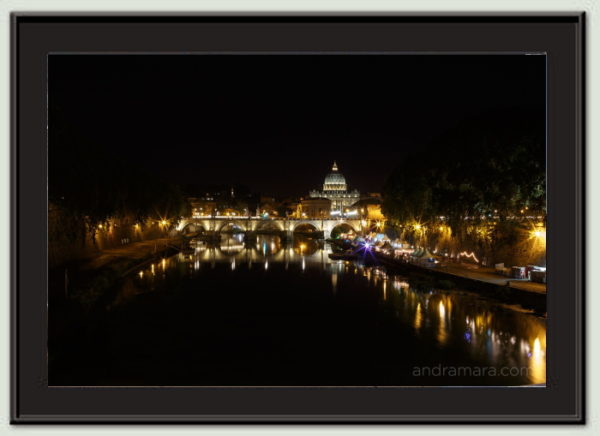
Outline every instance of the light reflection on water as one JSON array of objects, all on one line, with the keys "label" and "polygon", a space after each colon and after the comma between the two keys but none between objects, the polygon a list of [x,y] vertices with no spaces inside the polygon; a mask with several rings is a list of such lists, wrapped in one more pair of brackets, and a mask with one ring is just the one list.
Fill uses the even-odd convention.
[{"label": "light reflection on water", "polygon": [[328,254],[332,251],[330,245],[313,239],[298,238],[286,243],[276,236],[260,235],[245,241],[243,234],[223,235],[220,244],[214,245],[195,240],[190,250],[145,266],[130,278],[115,300],[114,305],[124,304],[137,295],[162,289],[167,284],[188,278],[192,280],[201,279],[205,269],[215,270],[224,267],[234,276],[243,270],[271,274],[272,269],[283,268],[289,275],[320,271],[319,280],[323,274],[334,296],[342,295],[347,287],[361,284],[365,292],[375,292],[380,298],[381,305],[393,311],[399,323],[410,327],[419,340],[435,348],[465,354],[481,365],[492,366],[529,367],[528,383],[546,383],[546,326],[545,320],[524,312],[510,309],[471,293],[433,289],[413,289],[406,277],[389,275],[381,268],[348,261],[330,260]]}]

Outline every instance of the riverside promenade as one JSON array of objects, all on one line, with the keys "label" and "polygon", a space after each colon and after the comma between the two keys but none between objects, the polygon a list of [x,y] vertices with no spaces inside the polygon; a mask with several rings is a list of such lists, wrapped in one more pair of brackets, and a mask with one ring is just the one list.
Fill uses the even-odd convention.
[{"label": "riverside promenade", "polygon": [[546,294],[547,290],[546,284],[510,278],[497,274],[493,268],[480,267],[476,265],[463,264],[443,264],[435,269],[449,274],[498,285],[512,288],[528,292]]},{"label": "riverside promenade", "polygon": [[376,252],[376,255],[378,259],[389,266],[408,267],[424,272],[441,273],[450,277],[460,278],[508,288],[520,291],[545,295],[547,291],[546,284],[542,283],[532,282],[528,280],[511,278],[497,274],[493,268],[487,268],[465,263],[442,263],[432,267],[426,267],[413,263],[407,262]]}]

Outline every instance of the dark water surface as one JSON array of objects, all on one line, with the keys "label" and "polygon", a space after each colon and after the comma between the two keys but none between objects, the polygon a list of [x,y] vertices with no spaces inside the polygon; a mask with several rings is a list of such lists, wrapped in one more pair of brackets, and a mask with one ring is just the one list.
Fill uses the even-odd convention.
[{"label": "dark water surface", "polygon": [[50,385],[78,385],[301,386],[506,385],[540,384],[546,381],[546,324],[544,319],[513,307],[507,307],[473,293],[432,288],[417,283],[410,277],[395,276],[376,266],[366,266],[359,262],[336,261],[328,259],[329,244],[298,237],[286,245],[276,236],[258,236],[245,243],[242,235],[229,235],[215,248],[199,242],[193,253],[182,253],[144,267],[126,280],[105,312],[90,317],[84,330],[60,345],[60,352],[50,367]]}]

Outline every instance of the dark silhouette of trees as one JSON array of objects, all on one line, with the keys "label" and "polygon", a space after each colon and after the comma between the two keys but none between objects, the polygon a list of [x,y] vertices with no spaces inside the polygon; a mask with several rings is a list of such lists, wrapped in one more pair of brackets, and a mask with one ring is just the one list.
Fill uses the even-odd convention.
[{"label": "dark silhouette of trees", "polygon": [[122,158],[114,147],[108,147],[93,140],[93,132],[79,133],[62,119],[59,109],[55,107],[50,111],[48,179],[48,196],[50,202],[85,222],[93,239],[95,227],[110,218],[130,217],[135,221],[142,222],[149,218],[159,219],[172,218],[176,219],[186,213],[187,203],[179,187],[162,180],[157,176]]},{"label": "dark silhouette of trees", "polygon": [[524,108],[511,108],[487,113],[482,116],[466,120],[428,145],[407,155],[387,181],[384,191],[383,210],[391,225],[406,229],[442,229],[441,224],[448,227],[456,238],[464,239],[475,230],[493,246],[497,234],[508,235],[506,228],[524,223],[526,216],[542,217],[545,222],[546,211],[545,186],[545,128],[543,108],[528,107]]}]

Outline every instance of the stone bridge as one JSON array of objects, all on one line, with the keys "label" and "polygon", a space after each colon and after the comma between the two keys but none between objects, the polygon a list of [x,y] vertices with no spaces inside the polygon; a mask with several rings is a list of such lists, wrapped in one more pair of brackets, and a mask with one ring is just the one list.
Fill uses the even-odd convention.
[{"label": "stone bridge", "polygon": [[217,216],[215,217],[195,217],[185,218],[180,221],[177,227],[178,231],[183,233],[200,232],[214,233],[227,232],[250,232],[281,233],[290,235],[296,232],[323,232],[324,238],[329,238],[332,231],[338,227],[342,230],[352,229],[356,233],[362,232],[361,219],[355,219],[336,218],[316,219],[305,218],[301,219],[281,218],[246,217],[224,216]]}]

